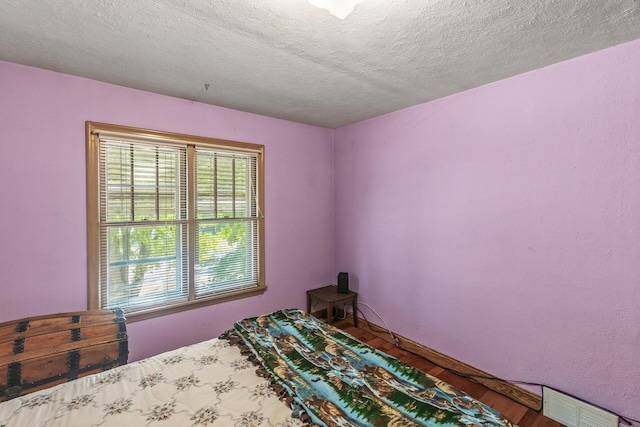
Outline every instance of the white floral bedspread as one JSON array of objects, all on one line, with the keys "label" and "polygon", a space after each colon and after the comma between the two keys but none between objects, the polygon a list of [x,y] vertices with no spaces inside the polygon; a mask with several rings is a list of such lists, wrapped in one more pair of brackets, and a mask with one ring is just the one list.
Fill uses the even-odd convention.
[{"label": "white floral bedspread", "polygon": [[167,426],[272,426],[290,427],[303,425],[298,419],[292,417],[292,411],[272,392],[267,380],[256,375],[255,368],[236,346],[230,346],[227,341],[215,339],[169,352],[17,398],[0,404],[0,427],[37,427],[107,426],[129,427],[154,425]]}]

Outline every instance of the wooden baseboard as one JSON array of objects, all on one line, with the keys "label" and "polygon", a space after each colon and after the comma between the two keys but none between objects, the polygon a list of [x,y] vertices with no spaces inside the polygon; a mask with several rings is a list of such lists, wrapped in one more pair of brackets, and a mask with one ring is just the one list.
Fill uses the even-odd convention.
[{"label": "wooden baseboard", "polygon": [[[542,397],[534,393],[524,389],[516,385],[500,379],[495,376],[473,367],[403,336],[393,333],[397,339],[399,348],[418,355],[445,369],[451,370],[464,375],[474,375],[467,378],[483,385],[489,389],[504,395],[517,402],[527,407],[539,412],[542,407]],[[388,342],[393,343],[393,340],[384,327],[368,322],[359,317],[358,327]],[[348,316],[343,322],[347,322],[353,325],[352,316]],[[370,323],[374,329],[370,327]]]}]

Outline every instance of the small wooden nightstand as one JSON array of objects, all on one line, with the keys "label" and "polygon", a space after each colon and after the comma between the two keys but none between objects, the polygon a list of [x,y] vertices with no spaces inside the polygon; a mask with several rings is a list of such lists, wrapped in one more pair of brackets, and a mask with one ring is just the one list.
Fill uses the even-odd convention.
[{"label": "small wooden nightstand", "polygon": [[337,287],[333,285],[329,285],[320,288],[309,290],[307,292],[307,313],[311,312],[312,301],[327,303],[327,323],[331,324],[333,319],[333,309],[336,304],[345,303],[352,303],[353,319],[354,325],[358,327],[357,306],[357,293],[350,290],[347,294],[337,293]]}]

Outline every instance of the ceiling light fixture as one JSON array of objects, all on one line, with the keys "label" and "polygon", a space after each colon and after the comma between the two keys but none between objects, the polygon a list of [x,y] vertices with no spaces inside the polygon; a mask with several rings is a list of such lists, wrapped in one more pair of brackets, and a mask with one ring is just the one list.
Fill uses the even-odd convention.
[{"label": "ceiling light fixture", "polygon": [[307,0],[310,4],[319,8],[329,11],[330,14],[340,19],[344,19],[353,11],[355,6],[365,0]]}]

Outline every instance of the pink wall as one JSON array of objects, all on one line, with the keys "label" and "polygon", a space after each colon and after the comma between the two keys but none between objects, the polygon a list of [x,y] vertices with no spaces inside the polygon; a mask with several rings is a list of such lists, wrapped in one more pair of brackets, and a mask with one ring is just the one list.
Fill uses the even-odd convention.
[{"label": "pink wall", "polygon": [[640,419],[640,40],[610,49],[336,130],[336,270],[349,272],[353,287],[360,292],[361,300],[373,306],[397,332],[500,377],[546,383],[616,411]]},{"label": "pink wall", "polygon": [[234,320],[286,307],[305,307],[305,289],[329,283],[333,278],[333,176],[333,131],[168,97],[4,62],[0,62],[0,264],[0,322],[33,315],[86,309],[86,236],[85,121],[89,120],[256,143],[265,145],[266,177],[266,272],[268,291],[262,296],[212,306],[178,314],[129,324],[131,360],[216,336],[232,326]]}]

